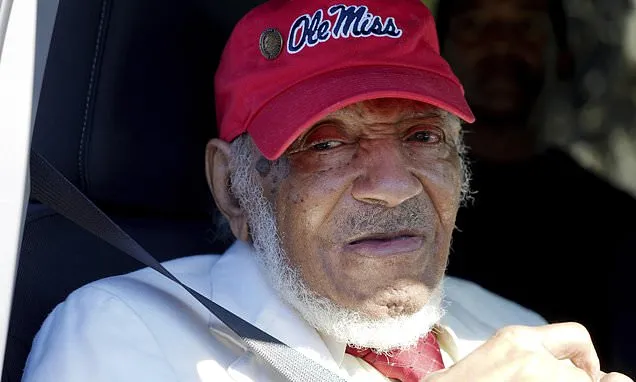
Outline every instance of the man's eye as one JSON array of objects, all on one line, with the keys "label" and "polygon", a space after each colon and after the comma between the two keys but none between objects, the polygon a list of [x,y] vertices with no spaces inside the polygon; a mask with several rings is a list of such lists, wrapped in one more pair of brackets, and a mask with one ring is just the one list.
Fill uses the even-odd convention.
[{"label": "man's eye", "polygon": [[443,137],[441,133],[431,130],[421,130],[415,132],[408,136],[407,140],[410,141],[423,142],[421,143],[433,144],[442,141]]},{"label": "man's eye", "polygon": [[311,145],[311,149],[312,149],[316,151],[324,151],[333,149],[343,144],[343,143],[339,141],[335,141],[331,140],[333,141],[326,141]]}]

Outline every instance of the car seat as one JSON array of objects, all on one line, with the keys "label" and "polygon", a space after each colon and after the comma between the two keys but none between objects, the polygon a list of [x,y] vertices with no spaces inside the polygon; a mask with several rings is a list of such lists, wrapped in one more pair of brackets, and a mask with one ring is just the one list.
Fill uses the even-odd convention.
[{"label": "car seat", "polygon": [[[177,2],[162,0],[60,0],[45,70],[32,141],[33,148],[40,153],[160,261],[200,253],[220,253],[230,244],[219,235],[213,219],[214,205],[205,181],[204,158],[206,142],[215,134],[213,87],[215,70],[223,47],[235,23],[259,1],[220,2],[196,0]],[[46,207],[30,200],[25,223],[2,378],[2,382],[18,382],[34,337],[47,315],[72,291],[94,280],[139,269],[141,265]]]}]

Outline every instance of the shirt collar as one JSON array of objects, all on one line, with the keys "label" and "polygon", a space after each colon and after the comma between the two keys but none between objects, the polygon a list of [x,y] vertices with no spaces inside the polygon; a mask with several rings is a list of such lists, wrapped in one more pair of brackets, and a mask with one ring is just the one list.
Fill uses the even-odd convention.
[{"label": "shirt collar", "polygon": [[325,345],[330,352],[334,360],[338,367],[340,367],[343,361],[345,354],[347,345],[345,343],[339,342],[334,338],[328,335],[320,334],[321,337]]}]

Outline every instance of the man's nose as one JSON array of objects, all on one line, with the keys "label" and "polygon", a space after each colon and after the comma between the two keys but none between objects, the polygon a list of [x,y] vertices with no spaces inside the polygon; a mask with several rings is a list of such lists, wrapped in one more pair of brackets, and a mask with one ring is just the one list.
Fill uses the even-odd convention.
[{"label": "man's nose", "polygon": [[360,148],[361,152],[357,159],[357,164],[362,169],[360,175],[355,179],[352,189],[352,195],[355,199],[366,203],[379,204],[389,207],[394,207],[423,192],[423,185],[413,171],[411,166],[407,161],[400,148],[400,143],[395,144],[377,144],[372,147]]}]

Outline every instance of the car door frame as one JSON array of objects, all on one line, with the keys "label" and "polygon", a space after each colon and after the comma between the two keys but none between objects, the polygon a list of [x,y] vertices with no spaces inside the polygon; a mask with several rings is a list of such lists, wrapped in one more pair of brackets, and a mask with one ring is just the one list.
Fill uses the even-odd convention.
[{"label": "car door frame", "polygon": [[3,364],[14,286],[29,189],[28,184],[28,163],[33,122],[34,109],[33,94],[37,17],[37,0],[0,0],[0,372]]}]

